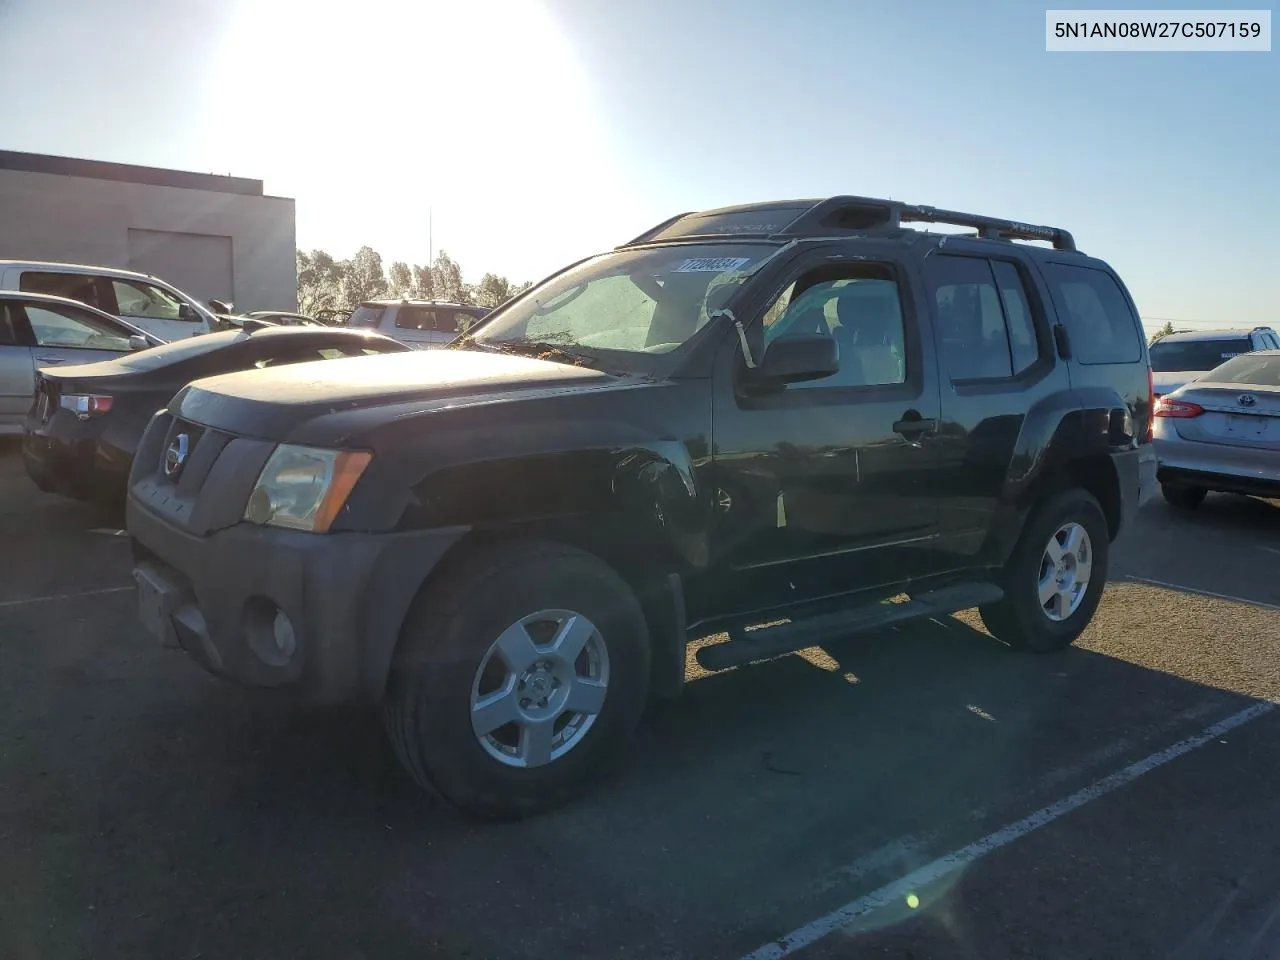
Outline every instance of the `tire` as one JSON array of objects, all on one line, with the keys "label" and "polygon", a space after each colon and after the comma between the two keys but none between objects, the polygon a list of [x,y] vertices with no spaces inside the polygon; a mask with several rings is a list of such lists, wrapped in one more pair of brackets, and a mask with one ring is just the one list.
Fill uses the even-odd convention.
[{"label": "tire", "polygon": [[[984,625],[999,640],[1014,648],[1040,653],[1047,653],[1063,649],[1072,644],[1085,629],[1096,610],[1106,581],[1110,540],[1106,519],[1096,499],[1084,489],[1071,489],[1051,496],[1033,511],[1005,568],[1002,585],[1006,595],[1000,602],[978,608]],[[1090,566],[1088,579],[1077,599],[1068,599],[1068,593],[1056,593],[1046,604],[1041,601],[1040,587],[1050,540],[1074,529],[1083,530]],[[1059,585],[1077,583],[1069,570]]]},{"label": "tire", "polygon": [[1208,492],[1206,488],[1165,483],[1161,485],[1161,492],[1167,503],[1178,510],[1194,510],[1203,502]]},{"label": "tire", "polygon": [[[633,592],[613,570],[591,555],[564,545],[541,543],[490,548],[468,556],[420,593],[406,618],[383,705],[387,731],[401,763],[418,784],[464,812],[487,819],[515,819],[562,805],[618,756],[640,719],[647,697],[650,674],[650,648],[645,618]],[[569,711],[555,736],[565,739],[550,751],[533,733],[548,726],[531,722],[526,707],[543,718],[568,705],[577,693],[604,698],[589,724],[584,713]],[[518,709],[515,720],[483,737],[473,725],[473,706],[495,701],[503,698],[503,711]],[[568,613],[576,613],[584,648],[571,664],[546,651],[552,636],[570,636]],[[495,643],[499,636],[510,637],[517,656],[534,651],[542,658],[522,672],[512,669]],[[557,615],[522,626],[523,619],[548,610]],[[530,636],[539,637],[536,648],[523,645]],[[543,749],[527,746],[538,739]]]}]

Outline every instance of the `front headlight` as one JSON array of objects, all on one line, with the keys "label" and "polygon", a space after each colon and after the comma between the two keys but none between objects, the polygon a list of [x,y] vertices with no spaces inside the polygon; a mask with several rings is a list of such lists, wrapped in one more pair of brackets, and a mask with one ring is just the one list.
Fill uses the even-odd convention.
[{"label": "front headlight", "polygon": [[275,449],[262,469],[246,506],[243,519],[256,523],[319,533],[327,532],[373,455],[364,451],[343,451],[282,444]]}]

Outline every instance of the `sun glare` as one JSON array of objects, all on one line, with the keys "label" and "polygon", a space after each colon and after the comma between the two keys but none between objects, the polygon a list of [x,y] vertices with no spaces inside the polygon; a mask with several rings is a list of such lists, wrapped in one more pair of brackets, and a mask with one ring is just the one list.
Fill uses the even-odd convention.
[{"label": "sun glare", "polygon": [[544,273],[565,258],[622,240],[611,224],[583,250],[557,248],[560,241],[573,247],[576,236],[544,236],[539,250],[528,250],[532,224],[579,218],[603,196],[616,194],[607,140],[589,82],[572,49],[546,11],[530,0],[364,0],[360,3],[288,0],[240,0],[209,81],[211,147],[240,173],[265,179],[270,191],[297,197],[299,242],[345,254],[366,241],[391,258],[427,260],[427,210],[431,207],[435,249],[446,248],[469,271]]}]

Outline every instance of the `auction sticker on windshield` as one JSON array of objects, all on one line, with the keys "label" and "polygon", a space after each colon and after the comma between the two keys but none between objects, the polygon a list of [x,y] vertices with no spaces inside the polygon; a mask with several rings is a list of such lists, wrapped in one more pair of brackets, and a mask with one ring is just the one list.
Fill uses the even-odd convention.
[{"label": "auction sticker on windshield", "polygon": [[750,258],[740,257],[723,257],[719,258],[690,258],[685,260],[673,272],[680,273],[708,272],[719,273],[739,269],[750,262]]}]

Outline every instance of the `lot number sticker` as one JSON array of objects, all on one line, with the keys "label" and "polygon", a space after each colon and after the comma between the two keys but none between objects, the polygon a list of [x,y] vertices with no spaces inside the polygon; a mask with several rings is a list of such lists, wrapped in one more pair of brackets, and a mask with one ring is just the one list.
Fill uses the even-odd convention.
[{"label": "lot number sticker", "polygon": [[685,260],[676,268],[675,273],[688,273],[705,272],[720,273],[738,269],[750,262],[750,258],[729,258],[690,258]]}]

